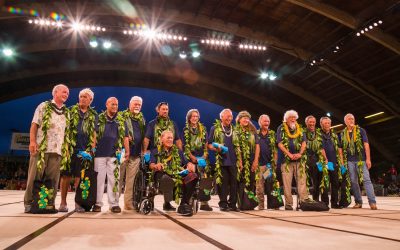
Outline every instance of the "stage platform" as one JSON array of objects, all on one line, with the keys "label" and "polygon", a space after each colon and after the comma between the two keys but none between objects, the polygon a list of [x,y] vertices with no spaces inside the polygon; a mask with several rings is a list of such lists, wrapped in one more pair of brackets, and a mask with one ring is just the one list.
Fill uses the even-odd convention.
[{"label": "stage platform", "polygon": [[[173,212],[163,213],[162,208],[162,196],[156,196],[156,212],[146,215],[124,210],[119,214],[110,213],[106,204],[101,213],[86,213],[82,214],[73,212],[50,215],[23,214],[23,191],[6,191],[0,191],[0,249],[19,249],[176,249],[308,249],[364,249],[385,250],[400,249],[400,197],[377,197],[378,211],[370,210],[365,196],[363,209],[332,209],[328,212],[312,212],[272,210],[237,212],[221,212],[218,208],[218,196],[213,196],[210,203],[215,210],[211,212],[201,211],[192,217],[182,217]],[[75,207],[73,201],[75,193],[69,193],[68,199],[70,211]],[[103,200],[107,204],[106,193]],[[124,204],[121,196],[120,205]],[[57,206],[60,200],[58,195]]]}]

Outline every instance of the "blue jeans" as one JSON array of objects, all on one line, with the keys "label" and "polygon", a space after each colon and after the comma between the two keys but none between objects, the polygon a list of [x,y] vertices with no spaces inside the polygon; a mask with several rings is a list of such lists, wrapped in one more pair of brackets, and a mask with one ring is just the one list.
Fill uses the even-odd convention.
[{"label": "blue jeans", "polygon": [[[348,164],[349,171],[350,175],[351,185],[352,190],[355,200],[356,203],[361,204],[363,203],[362,200],[361,192],[359,184],[358,175],[358,169],[357,162],[349,161]],[[375,193],[374,195],[374,190],[367,167],[365,161],[363,161],[363,183],[368,199],[369,204],[376,204]]]}]

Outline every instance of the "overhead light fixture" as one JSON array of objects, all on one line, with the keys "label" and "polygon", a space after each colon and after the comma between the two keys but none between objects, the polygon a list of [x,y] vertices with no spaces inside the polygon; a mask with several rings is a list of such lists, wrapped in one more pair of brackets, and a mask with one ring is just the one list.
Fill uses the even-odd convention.
[{"label": "overhead light fixture", "polygon": [[269,73],[269,79],[270,81],[274,81],[277,77],[276,75],[271,73],[270,75]]},{"label": "overhead light fixture", "polygon": [[260,78],[264,80],[268,78],[269,74],[265,72],[263,72],[260,74]]},{"label": "overhead light fixture", "polygon": [[179,53],[179,57],[182,59],[185,59],[187,56],[186,52],[183,51]]},{"label": "overhead light fixture", "polygon": [[91,42],[89,43],[92,48],[94,48],[98,47],[98,42],[94,40],[91,40],[93,41],[89,41]]},{"label": "overhead light fixture", "polygon": [[105,41],[103,44],[103,48],[108,49],[110,49],[112,45],[113,44],[109,41]]},{"label": "overhead light fixture", "polygon": [[192,57],[195,58],[196,58],[200,56],[200,52],[199,51],[196,51],[192,52]]},{"label": "overhead light fixture", "polygon": [[335,125],[330,127],[331,129],[343,126],[343,124],[337,124],[339,125]]},{"label": "overhead light fixture", "polygon": [[363,118],[367,119],[380,115],[385,113],[383,112],[384,111],[380,112],[366,116]]},{"label": "overhead light fixture", "polygon": [[328,112],[325,114],[329,117],[331,117],[331,113],[329,112]]},{"label": "overhead light fixture", "polygon": [[2,51],[3,55],[6,57],[12,57],[14,55],[14,51],[12,49],[8,48],[4,48]]}]

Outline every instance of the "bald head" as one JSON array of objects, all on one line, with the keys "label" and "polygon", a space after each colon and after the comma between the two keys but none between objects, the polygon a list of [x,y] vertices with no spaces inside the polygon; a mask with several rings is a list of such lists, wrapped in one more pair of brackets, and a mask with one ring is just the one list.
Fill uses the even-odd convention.
[{"label": "bald head", "polygon": [[107,115],[108,114],[111,118],[112,117],[118,112],[118,99],[114,97],[109,97],[106,102]]}]

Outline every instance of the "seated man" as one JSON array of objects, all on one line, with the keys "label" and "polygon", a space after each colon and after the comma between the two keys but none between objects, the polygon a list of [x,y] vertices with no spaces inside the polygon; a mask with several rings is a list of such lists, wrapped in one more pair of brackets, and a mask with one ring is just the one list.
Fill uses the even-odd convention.
[{"label": "seated man", "polygon": [[[192,216],[193,212],[192,207],[189,203],[195,189],[198,178],[195,172],[195,164],[186,161],[181,150],[179,150],[177,146],[173,144],[174,135],[171,131],[166,130],[161,133],[160,139],[160,143],[156,148],[151,151],[150,167],[154,172],[154,181],[159,187],[164,196],[164,200],[163,211],[174,211],[175,209],[170,203],[172,200],[175,192],[175,200],[178,204],[180,194],[182,190],[182,199],[178,209],[178,213],[185,216]],[[184,174],[180,173],[184,168],[188,171]]]}]

